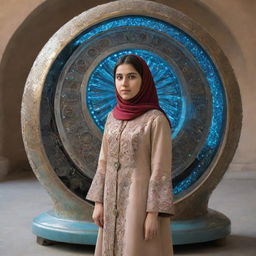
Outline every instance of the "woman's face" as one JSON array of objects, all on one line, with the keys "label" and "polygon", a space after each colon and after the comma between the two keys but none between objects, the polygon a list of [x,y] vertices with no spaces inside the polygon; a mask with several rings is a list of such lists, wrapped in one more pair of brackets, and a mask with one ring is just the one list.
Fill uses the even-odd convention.
[{"label": "woman's face", "polygon": [[115,77],[115,82],[116,88],[118,92],[122,99],[127,100],[128,100],[136,96],[140,89],[142,81],[142,79],[140,75],[136,70],[131,64],[122,64],[117,67]]}]

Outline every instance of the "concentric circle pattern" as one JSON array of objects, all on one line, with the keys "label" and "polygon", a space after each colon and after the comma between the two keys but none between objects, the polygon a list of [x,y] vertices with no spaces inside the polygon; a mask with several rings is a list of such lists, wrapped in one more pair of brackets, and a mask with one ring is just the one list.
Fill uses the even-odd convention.
[{"label": "concentric circle pattern", "polygon": [[95,68],[90,77],[87,87],[86,99],[88,107],[94,121],[103,132],[106,117],[109,112],[116,104],[113,74],[114,66],[116,62],[122,55],[129,54],[135,54],[141,56],[146,61],[149,66],[155,82],[158,94],[160,106],[164,109],[171,121],[173,137],[174,139],[183,125],[185,117],[186,104],[181,92],[181,86],[179,83],[178,77],[173,69],[165,60],[151,52],[145,50],[135,49],[130,50],[123,50],[112,54],[106,58]]},{"label": "concentric circle pattern", "polygon": [[[41,107],[41,130],[46,152],[50,161],[56,172],[66,186],[79,196],[83,196],[87,190],[97,165],[97,157],[101,144],[98,135],[103,129],[107,114],[115,106],[114,83],[112,75],[114,65],[117,59],[124,54],[131,53],[137,54],[146,60],[154,77],[161,107],[166,111],[172,124],[173,150],[173,190],[176,199],[181,198],[192,190],[209,170],[211,164],[221,143],[226,123],[226,108],[225,93],[217,69],[207,52],[188,34],[174,26],[161,20],[145,16],[123,16],[104,21],[86,30],[70,42],[62,51],[52,66],[45,83]],[[79,186],[75,186],[77,179],[81,181]]]}]

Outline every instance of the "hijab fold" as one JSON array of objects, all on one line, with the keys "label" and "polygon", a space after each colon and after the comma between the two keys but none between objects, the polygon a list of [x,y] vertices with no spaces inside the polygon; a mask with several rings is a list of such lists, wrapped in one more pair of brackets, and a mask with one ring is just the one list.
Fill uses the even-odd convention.
[{"label": "hijab fold", "polygon": [[141,115],[149,110],[153,109],[157,109],[164,113],[171,127],[171,124],[164,110],[160,106],[159,104],[157,92],[153,78],[149,68],[145,61],[140,57],[136,55],[132,55],[138,58],[142,65],[143,69],[143,74],[141,87],[139,92],[132,98],[128,100],[122,99],[117,90],[115,86],[115,92],[117,101],[117,105],[114,107],[113,112],[114,117],[119,120],[131,120]]}]

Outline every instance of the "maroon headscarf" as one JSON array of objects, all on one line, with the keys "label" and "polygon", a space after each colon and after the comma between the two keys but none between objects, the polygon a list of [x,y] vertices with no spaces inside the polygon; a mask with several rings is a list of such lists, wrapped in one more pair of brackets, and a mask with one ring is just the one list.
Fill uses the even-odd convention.
[{"label": "maroon headscarf", "polygon": [[136,55],[130,54],[138,58],[142,65],[143,69],[143,73],[142,82],[140,90],[137,95],[132,98],[128,100],[122,99],[117,90],[115,85],[115,92],[117,101],[117,105],[114,107],[113,112],[114,117],[119,120],[130,120],[135,118],[152,109],[157,109],[163,112],[168,120],[171,128],[171,123],[163,109],[159,105],[158,97],[154,81],[152,75],[148,66],[144,60],[140,57]]}]

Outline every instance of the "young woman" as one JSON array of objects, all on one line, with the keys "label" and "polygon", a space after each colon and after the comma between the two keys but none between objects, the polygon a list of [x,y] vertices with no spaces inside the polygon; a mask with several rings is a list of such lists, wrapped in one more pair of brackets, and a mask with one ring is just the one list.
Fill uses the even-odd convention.
[{"label": "young woman", "polygon": [[99,158],[97,170],[86,198],[95,202],[95,205],[92,218],[99,228],[94,256],[172,256],[173,252],[170,230],[170,218],[174,213],[172,192],[171,169],[172,154],[171,131],[170,123],[164,112],[160,107],[154,82],[148,66],[142,58],[136,55],[126,55],[119,59],[114,69],[115,89],[117,104],[113,110],[109,113],[106,121]]}]

